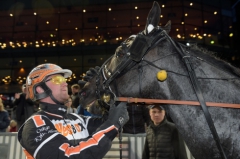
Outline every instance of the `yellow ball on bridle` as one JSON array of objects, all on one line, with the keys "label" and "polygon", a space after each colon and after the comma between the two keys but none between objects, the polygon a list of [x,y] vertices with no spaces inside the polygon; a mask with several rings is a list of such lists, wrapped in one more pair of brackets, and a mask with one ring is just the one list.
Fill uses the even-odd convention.
[{"label": "yellow ball on bridle", "polygon": [[167,71],[166,70],[162,70],[158,72],[157,75],[157,79],[162,82],[166,80],[167,76]]}]

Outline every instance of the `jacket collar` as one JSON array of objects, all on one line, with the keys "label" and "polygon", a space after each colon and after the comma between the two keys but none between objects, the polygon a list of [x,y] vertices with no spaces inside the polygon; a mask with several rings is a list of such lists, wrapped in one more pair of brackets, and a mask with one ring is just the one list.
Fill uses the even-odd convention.
[{"label": "jacket collar", "polygon": [[66,115],[67,113],[67,106],[63,105],[53,104],[46,103],[44,102],[40,102],[39,106],[41,110],[51,113],[61,115]]}]

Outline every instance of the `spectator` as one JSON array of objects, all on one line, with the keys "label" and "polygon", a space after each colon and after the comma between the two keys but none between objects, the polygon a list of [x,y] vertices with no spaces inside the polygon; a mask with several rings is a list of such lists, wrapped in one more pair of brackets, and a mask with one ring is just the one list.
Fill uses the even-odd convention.
[{"label": "spectator", "polygon": [[23,84],[22,87],[22,93],[15,93],[15,101],[13,103],[16,107],[15,111],[16,115],[16,119],[15,119],[17,122],[17,131],[23,123],[34,113],[34,103],[31,99],[27,98],[26,97],[26,84]]},{"label": "spectator", "polygon": [[67,113],[76,113],[77,115],[77,109],[72,106],[72,99],[70,95],[66,103],[65,102],[65,106],[67,106]]},{"label": "spectator", "polygon": [[17,122],[14,120],[12,120],[11,119],[10,124],[8,128],[8,132],[17,132]]},{"label": "spectator", "polygon": [[150,104],[149,109],[150,119],[151,117],[150,125],[148,126],[146,135],[145,144],[143,152],[142,159],[163,159],[161,158],[168,159],[187,159],[186,155],[185,146],[183,141],[179,135],[177,130],[174,124],[168,121],[165,116],[165,111],[163,107],[159,105],[151,105]]},{"label": "spectator", "polygon": [[6,132],[7,129],[10,123],[10,120],[8,112],[4,109],[4,106],[2,102],[2,100],[0,97],[0,132]]},{"label": "spectator", "polygon": [[80,91],[80,86],[78,84],[73,84],[71,87],[72,96],[71,94],[72,102],[73,107],[77,108],[79,105],[79,98],[78,94]]},{"label": "spectator", "polygon": [[77,108],[77,114],[86,116],[90,116],[92,115],[85,110],[84,109],[80,104],[79,102],[80,98],[79,98],[78,94],[80,91],[80,86],[78,84],[73,84],[71,87],[72,96],[71,94],[72,101],[72,107]]},{"label": "spectator", "polygon": [[124,125],[123,129],[123,133],[136,134],[141,133],[145,133],[146,127],[147,126],[149,125],[150,118],[148,110],[149,109],[145,106],[147,105],[136,103],[129,103],[127,104],[127,108],[129,115],[129,121]]},{"label": "spectator", "polygon": [[69,98],[67,84],[65,78],[70,77],[72,73],[69,69],[64,69],[54,64],[42,64],[33,69],[29,74],[27,78],[27,94],[30,99],[39,101],[40,110],[25,122],[18,132],[18,139],[24,150],[24,151],[28,158],[41,159],[67,159],[65,158],[74,159],[78,158],[95,159],[99,159],[104,157],[111,147],[112,141],[118,134],[118,129],[124,125],[128,120],[128,115],[126,105],[125,103],[121,103],[117,106],[111,104],[111,108],[109,111],[108,119],[79,116],[73,113],[67,114],[66,107],[63,103]]}]

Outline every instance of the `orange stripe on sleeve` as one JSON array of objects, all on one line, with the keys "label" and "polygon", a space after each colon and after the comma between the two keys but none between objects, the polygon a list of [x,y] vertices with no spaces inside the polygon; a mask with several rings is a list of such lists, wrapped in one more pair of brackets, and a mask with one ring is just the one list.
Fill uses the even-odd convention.
[{"label": "orange stripe on sleeve", "polygon": [[80,142],[78,146],[73,147],[73,146],[70,147],[68,143],[65,143],[60,146],[60,149],[65,152],[65,155],[69,157],[71,155],[81,153],[79,152],[87,148],[98,144],[98,143],[104,136],[104,134],[116,128],[114,127],[116,126],[112,126],[104,130],[100,131],[93,135],[93,137],[86,141],[84,141]]},{"label": "orange stripe on sleeve", "polygon": [[27,149],[23,149],[24,154],[25,152],[26,158],[27,159],[35,159],[32,157],[33,156],[29,154],[26,150]]},{"label": "orange stripe on sleeve", "polygon": [[32,117],[33,120],[36,126],[36,127],[40,127],[46,125],[44,120],[43,120],[41,115],[36,115]]}]

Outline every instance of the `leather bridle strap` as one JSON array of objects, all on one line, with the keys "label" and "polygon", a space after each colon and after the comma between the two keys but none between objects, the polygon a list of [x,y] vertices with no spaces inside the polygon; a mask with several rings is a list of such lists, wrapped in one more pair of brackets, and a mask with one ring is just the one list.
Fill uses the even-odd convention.
[{"label": "leather bridle strap", "polygon": [[[213,137],[216,142],[216,144],[220,152],[222,159],[227,159],[226,155],[224,151],[220,142],[220,140],[215,127],[213,121],[206,105],[205,99],[204,98],[199,84],[195,73],[191,62],[189,58],[191,57],[189,56],[187,56],[180,45],[177,43],[176,43],[166,34],[166,35],[179,54],[181,55],[183,61],[186,66],[191,82],[194,90],[196,94],[198,100],[200,104],[204,114],[209,127],[211,132],[212,132]],[[178,47],[177,48],[176,44],[178,45]],[[179,49],[180,47],[180,51]]]},{"label": "leather bridle strap", "polygon": [[[134,103],[142,103],[151,104],[155,103],[160,104],[164,104],[181,105],[199,106],[200,106],[200,103],[197,101],[189,101],[177,100],[173,100],[155,99],[138,98],[126,97],[115,97],[115,101],[123,102]],[[206,101],[206,106],[215,107],[231,108],[240,109],[240,104],[225,103],[207,102]]]}]

